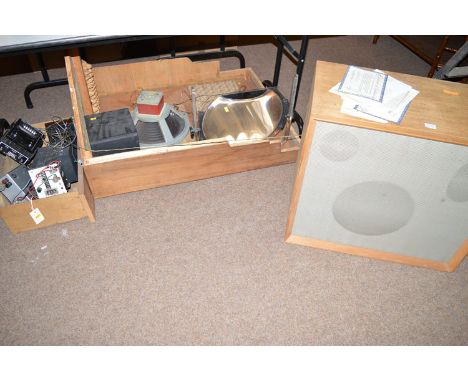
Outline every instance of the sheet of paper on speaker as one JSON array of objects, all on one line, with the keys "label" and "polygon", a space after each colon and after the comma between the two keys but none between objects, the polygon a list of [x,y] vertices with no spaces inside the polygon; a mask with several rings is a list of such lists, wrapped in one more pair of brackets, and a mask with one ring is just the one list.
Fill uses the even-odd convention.
[{"label": "sheet of paper on speaker", "polygon": [[[382,123],[388,123],[388,121],[386,120],[358,110],[359,105],[357,101],[353,99],[349,99],[345,97],[342,97],[342,102],[340,110],[342,113],[356,117],[361,118],[372,121]],[[341,84],[339,83],[333,87],[330,91],[331,92],[338,95],[342,95],[338,92],[338,88]]]},{"label": "sheet of paper on speaker", "polygon": [[385,73],[378,71],[374,71],[353,66],[349,66],[342,81],[339,86],[338,91],[340,93],[352,95],[364,98],[378,102],[382,102],[388,77]]},{"label": "sheet of paper on speaker", "polygon": [[356,109],[356,104],[354,101],[350,100],[343,99],[340,111],[345,114],[347,114],[356,117],[365,119],[376,122],[383,123],[388,123],[388,121],[387,120],[372,116],[372,115],[361,112]]},{"label": "sheet of paper on speaker", "polygon": [[[330,91],[331,92],[340,96],[343,101],[341,112],[357,117],[362,118],[369,119],[373,121],[384,123],[388,121],[396,123],[400,123],[404,116],[411,102],[419,92],[408,85],[388,75],[383,79],[374,79],[373,81],[366,78],[366,83],[362,86],[363,92],[363,96],[358,95],[359,85],[354,84],[343,87],[342,84],[349,76],[349,69],[342,82],[334,86]],[[365,69],[362,71],[382,75],[382,71],[370,71]],[[351,80],[356,81],[360,80],[361,76],[353,76]],[[343,88],[347,91],[351,89],[354,93],[342,92]],[[381,96],[378,95],[381,87],[382,92]],[[371,86],[370,82],[374,85]]]}]

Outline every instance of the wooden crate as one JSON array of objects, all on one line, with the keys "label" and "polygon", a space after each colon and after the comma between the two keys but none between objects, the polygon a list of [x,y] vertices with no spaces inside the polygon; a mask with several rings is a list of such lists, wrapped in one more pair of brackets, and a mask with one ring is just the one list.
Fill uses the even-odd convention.
[{"label": "wooden crate", "polygon": [[[33,201],[34,208],[39,208],[45,219],[44,221],[36,225],[29,214],[31,210],[31,204],[27,201],[22,203],[10,205],[4,197],[0,194],[0,216],[12,233],[17,233],[37,229],[53,225],[86,217],[93,223],[95,220],[95,213],[94,198],[91,192],[85,175],[82,166],[78,165],[78,182],[72,184],[71,188],[67,193]],[[16,167],[17,163],[7,157],[1,157],[1,174],[5,173]],[[35,124],[34,127],[43,128],[44,124]]]},{"label": "wooden crate", "polygon": [[[87,66],[79,56],[65,58],[76,129],[85,173],[94,197],[98,198],[162,186],[277,165],[295,162],[298,149],[297,139],[281,145],[281,132],[276,139],[270,139],[232,143],[208,140],[197,143],[189,138],[181,145],[132,151],[95,157],[89,146],[84,116],[93,113],[90,94],[85,77]],[[234,81],[246,90],[262,88],[262,83],[250,68],[220,72],[219,62],[215,61],[194,63],[187,58],[178,58],[96,67],[92,69],[101,112],[132,107],[140,90],[163,90],[167,103],[180,105],[188,101],[186,111],[192,119],[188,92],[189,86],[230,80]]]}]

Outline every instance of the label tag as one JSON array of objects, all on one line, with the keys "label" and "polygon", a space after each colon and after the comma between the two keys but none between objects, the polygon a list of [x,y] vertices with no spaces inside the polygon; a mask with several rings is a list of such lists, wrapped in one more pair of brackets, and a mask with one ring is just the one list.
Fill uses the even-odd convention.
[{"label": "label tag", "polygon": [[45,220],[44,216],[42,214],[38,208],[34,208],[30,213],[30,215],[36,224],[38,224]]},{"label": "label tag", "polygon": [[429,123],[424,123],[424,125],[426,128],[433,129],[437,129],[437,126],[435,124]]}]

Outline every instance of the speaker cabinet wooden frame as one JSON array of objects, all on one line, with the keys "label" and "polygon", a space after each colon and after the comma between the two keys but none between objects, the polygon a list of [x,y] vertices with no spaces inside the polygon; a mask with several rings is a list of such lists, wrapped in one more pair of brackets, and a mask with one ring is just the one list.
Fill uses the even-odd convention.
[{"label": "speaker cabinet wooden frame", "polygon": [[[346,65],[317,61],[314,85],[309,106],[305,133],[302,140],[301,147],[285,237],[285,242],[434,269],[441,271],[454,271],[468,253],[468,135],[468,85],[388,72],[394,77],[412,86],[420,92],[411,104],[401,124],[382,124],[348,116],[340,112],[341,98],[328,90],[341,81],[346,70]],[[386,225],[374,211],[370,215],[365,206],[374,202],[365,199],[373,186],[384,187],[379,197],[394,194],[394,207],[386,207],[392,220]],[[332,144],[338,144],[338,150],[319,144],[324,136],[334,140],[334,134],[343,134]],[[451,243],[439,248],[454,248],[450,253],[432,249],[432,243],[444,244],[445,240]],[[384,180],[397,176],[393,172],[401,173],[400,183],[404,182],[403,187]],[[424,216],[431,216],[438,221],[426,230]],[[341,199],[327,195],[334,190],[340,191]],[[345,154],[362,156],[350,162]],[[446,168],[455,169],[455,175],[448,175]],[[406,189],[414,191],[416,186],[418,194],[408,193]],[[385,151],[388,155],[390,164],[385,162]],[[324,146],[331,148],[331,152],[324,152]],[[393,250],[401,246],[405,251]],[[321,160],[330,163],[315,164]],[[350,185],[345,185],[346,179],[350,179]],[[356,196],[364,202],[355,202]],[[338,154],[345,157],[329,157]],[[451,176],[456,182],[448,182]],[[355,177],[348,172],[356,172]]]}]

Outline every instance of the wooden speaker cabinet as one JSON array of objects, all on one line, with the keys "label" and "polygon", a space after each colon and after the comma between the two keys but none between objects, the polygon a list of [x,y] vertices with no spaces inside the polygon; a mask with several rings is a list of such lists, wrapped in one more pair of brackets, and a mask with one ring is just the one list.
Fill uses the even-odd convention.
[{"label": "wooden speaker cabinet", "polygon": [[389,74],[421,91],[411,104],[401,124],[382,124],[348,116],[340,112],[341,98],[327,91],[342,79],[347,66],[318,61],[316,72],[312,103],[309,112],[307,128],[302,145],[286,234],[287,242],[452,272],[468,253],[468,85],[459,84],[394,73]]}]

